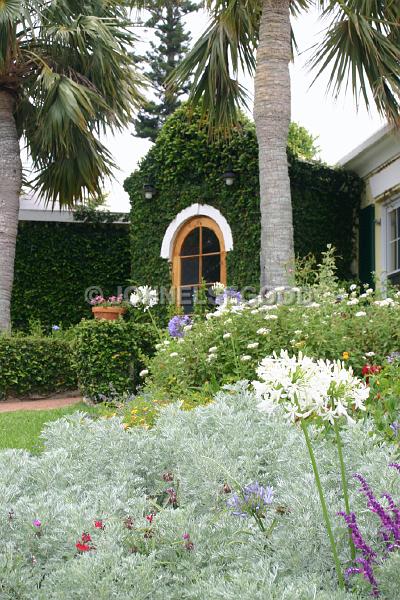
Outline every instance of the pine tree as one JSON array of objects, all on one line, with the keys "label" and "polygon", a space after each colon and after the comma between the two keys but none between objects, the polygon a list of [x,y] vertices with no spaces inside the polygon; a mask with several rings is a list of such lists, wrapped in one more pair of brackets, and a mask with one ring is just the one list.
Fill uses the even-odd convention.
[{"label": "pine tree", "polygon": [[189,0],[173,0],[167,3],[163,3],[153,0],[146,5],[146,9],[151,13],[144,26],[155,30],[156,42],[151,42],[151,48],[142,59],[142,63],[147,64],[146,75],[151,82],[156,97],[156,101],[148,101],[139,113],[135,122],[136,136],[144,138],[149,138],[154,142],[166,118],[175,111],[181,103],[181,97],[189,91],[189,81],[173,91],[167,87],[166,80],[182,59],[189,48],[190,34],[185,31],[183,20],[184,16],[197,10],[198,6]]}]

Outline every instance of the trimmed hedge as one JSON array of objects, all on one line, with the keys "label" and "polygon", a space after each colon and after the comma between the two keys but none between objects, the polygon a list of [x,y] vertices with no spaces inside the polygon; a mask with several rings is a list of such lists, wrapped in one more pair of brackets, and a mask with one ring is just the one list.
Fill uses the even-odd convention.
[{"label": "trimmed hedge", "polygon": [[[244,118],[241,130],[233,134],[230,140],[210,142],[207,136],[207,128],[196,112],[189,118],[186,107],[181,107],[169,118],[159,135],[155,144],[142,162],[139,169],[125,181],[125,189],[129,193],[132,205],[131,218],[132,272],[135,282],[157,286],[170,284],[169,262],[160,258],[160,249],[165,231],[178,212],[196,202],[209,204],[220,210],[231,226],[235,249],[228,253],[228,283],[240,287],[259,285],[260,218],[258,168],[258,148],[254,125]],[[355,215],[359,206],[363,183],[357,175],[341,170],[335,170],[320,163],[305,162],[289,157],[292,190],[296,253],[302,257],[312,252],[319,258],[329,242],[335,246],[339,256],[338,273],[341,278],[349,277],[351,269]],[[150,182],[157,188],[157,195],[150,201],[143,198],[142,187],[145,182]],[[234,186],[227,188],[221,176],[230,164],[236,175]]]},{"label": "trimmed hedge", "polygon": [[125,225],[116,225],[106,222],[64,223],[20,222],[16,249],[15,276],[12,301],[12,320],[14,328],[26,330],[30,319],[39,319],[48,330],[54,323],[65,327],[78,323],[83,317],[90,317],[90,307],[85,298],[85,290],[93,286],[100,287],[105,295],[117,295],[119,286],[123,287],[127,285],[130,272],[129,228]]},{"label": "trimmed hedge", "polygon": [[36,336],[10,336],[2,335],[0,339],[0,399],[10,395],[21,396],[25,395],[54,393],[77,388],[77,381],[75,371],[72,365],[70,342],[59,337],[48,337],[40,338]]},{"label": "trimmed hedge", "polygon": [[134,391],[141,382],[139,375],[144,366],[144,358],[153,355],[156,339],[155,334],[149,324],[144,324],[118,319],[117,321],[95,320],[84,320],[74,328],[75,336],[73,344],[73,363],[76,371],[81,392],[86,397],[96,401],[103,400],[102,396],[111,397],[114,393],[121,394]]}]

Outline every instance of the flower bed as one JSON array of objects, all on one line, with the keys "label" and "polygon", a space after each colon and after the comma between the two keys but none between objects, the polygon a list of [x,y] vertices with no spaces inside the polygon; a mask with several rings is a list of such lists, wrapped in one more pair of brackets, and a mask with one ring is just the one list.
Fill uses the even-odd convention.
[{"label": "flower bed", "polygon": [[[305,440],[297,424],[288,425],[279,408],[270,417],[256,409],[260,399],[240,384],[221,393],[213,404],[187,413],[174,404],[166,408],[151,431],[135,428],[124,432],[120,418],[93,422],[79,414],[50,424],[44,435],[46,448],[40,459],[15,450],[0,453],[0,535],[4,541],[0,561],[0,592],[6,600],[63,600],[88,597],[134,599],[217,598],[319,600],[370,599],[372,586],[362,573],[348,572],[353,566],[348,549],[348,526],[340,513],[345,509],[337,463],[337,449],[334,440],[310,427],[310,437],[320,471],[321,485],[325,493],[341,570],[348,573],[349,593],[339,588]],[[386,493],[398,504],[400,474],[388,465],[395,460],[393,446],[373,444],[373,430],[370,423],[342,427],[343,452],[348,473],[359,473],[375,493]],[[360,480],[349,478],[349,500],[363,541],[379,556],[373,571],[382,599],[396,599],[400,583],[398,548],[385,552],[378,514],[365,510],[366,500],[359,492]],[[380,501],[386,513],[390,510],[388,495]]]},{"label": "flower bed", "polygon": [[355,370],[357,375],[372,376],[374,366],[385,366],[395,352],[400,351],[400,300],[398,292],[384,299],[370,288],[356,288],[347,292],[341,288],[310,289],[313,300],[306,301],[298,287],[286,292],[280,290],[273,292],[272,297],[278,301],[255,299],[240,304],[228,302],[209,315],[207,319],[185,328],[184,337],[171,337],[158,345],[158,352],[148,367],[149,371],[148,385],[165,394],[176,393],[180,390],[207,385],[220,385],[243,379],[253,379],[260,359],[284,348],[295,354],[302,352],[312,357],[334,360],[342,359]]}]

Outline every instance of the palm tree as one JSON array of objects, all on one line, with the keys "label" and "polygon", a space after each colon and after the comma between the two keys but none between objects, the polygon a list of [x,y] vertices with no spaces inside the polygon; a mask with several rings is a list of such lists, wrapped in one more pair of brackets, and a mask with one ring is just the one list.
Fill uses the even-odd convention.
[{"label": "palm tree", "polygon": [[238,80],[239,71],[246,70],[255,76],[254,117],[259,147],[260,203],[261,215],[261,286],[269,288],[288,284],[287,266],[294,260],[291,198],[286,149],[290,117],[291,94],[289,66],[296,45],[292,33],[290,17],[295,18],[301,12],[319,6],[326,27],[322,43],[314,48],[314,53],[310,63],[316,70],[316,77],[326,69],[330,69],[330,86],[336,96],[349,84],[357,100],[361,96],[368,107],[370,91],[380,113],[399,124],[400,108],[400,4],[398,0],[206,0],[205,4],[210,16],[210,25],[178,68],[172,82],[183,83],[193,72],[194,80],[189,101],[194,104],[200,103],[209,121],[211,133],[228,132],[237,122],[239,110],[248,103],[248,95]]},{"label": "palm tree", "polygon": [[113,163],[111,156],[99,139],[100,132],[122,128],[132,121],[132,110],[141,103],[141,79],[134,68],[134,61],[130,51],[134,39],[129,30],[128,14],[123,1],[83,0],[0,0],[0,331],[10,329],[10,307],[22,172],[19,139],[23,139],[32,160],[35,178],[31,185],[48,203],[60,202],[61,206],[72,206],[78,201],[101,192],[102,178],[111,174]]}]

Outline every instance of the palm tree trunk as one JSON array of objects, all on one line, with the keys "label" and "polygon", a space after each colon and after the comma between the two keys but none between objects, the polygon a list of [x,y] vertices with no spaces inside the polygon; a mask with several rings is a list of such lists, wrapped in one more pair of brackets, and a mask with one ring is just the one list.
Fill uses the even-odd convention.
[{"label": "palm tree trunk", "polygon": [[11,321],[10,316],[10,309],[14,272],[15,249],[18,225],[19,202],[22,180],[22,168],[17,130],[13,112],[15,103],[13,96],[9,92],[0,90],[0,331],[9,330]]},{"label": "palm tree trunk", "polygon": [[261,275],[261,286],[270,289],[277,286],[287,286],[289,281],[288,270],[293,266],[294,256],[291,195],[286,148],[291,114],[291,98],[289,64],[291,57],[291,31],[289,6],[291,0],[263,0],[255,82],[254,116],[259,149],[260,194],[261,226],[261,253],[260,257]]}]

